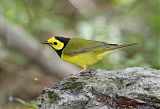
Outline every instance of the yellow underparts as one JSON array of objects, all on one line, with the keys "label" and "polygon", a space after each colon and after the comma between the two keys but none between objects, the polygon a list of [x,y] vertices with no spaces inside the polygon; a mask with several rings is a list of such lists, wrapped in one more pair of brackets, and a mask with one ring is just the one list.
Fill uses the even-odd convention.
[{"label": "yellow underparts", "polygon": [[65,61],[70,63],[75,64],[79,66],[84,68],[85,69],[86,69],[91,66],[95,64],[102,59],[105,55],[110,54],[108,51],[100,50],[98,51],[90,52],[74,55],[73,56],[67,55],[62,53],[61,58]]}]

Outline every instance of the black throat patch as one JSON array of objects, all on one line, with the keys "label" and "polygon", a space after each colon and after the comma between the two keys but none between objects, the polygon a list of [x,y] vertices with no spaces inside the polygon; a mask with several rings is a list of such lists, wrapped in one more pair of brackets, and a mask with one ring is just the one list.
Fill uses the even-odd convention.
[{"label": "black throat patch", "polygon": [[64,43],[64,47],[60,50],[56,50],[55,48],[55,50],[59,56],[60,57],[61,57],[63,49],[65,48],[70,39],[70,38],[63,37],[57,36],[55,36],[56,39]]}]

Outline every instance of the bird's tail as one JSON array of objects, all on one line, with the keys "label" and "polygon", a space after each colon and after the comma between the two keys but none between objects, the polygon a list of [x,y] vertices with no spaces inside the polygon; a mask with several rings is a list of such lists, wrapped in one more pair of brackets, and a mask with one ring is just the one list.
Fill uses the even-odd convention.
[{"label": "bird's tail", "polygon": [[117,44],[108,44],[110,45],[110,49],[108,50],[112,50],[121,48],[125,47],[132,46],[136,45],[138,43],[130,43],[128,44],[119,45]]},{"label": "bird's tail", "polygon": [[101,57],[105,57],[103,56],[108,55],[114,52],[115,49],[123,48],[124,47],[133,46],[137,44],[138,43],[131,43],[129,44],[125,44],[121,45],[115,44],[109,44],[109,47],[105,48],[105,53],[104,51],[100,53],[99,52],[98,58],[101,59],[103,58]]}]

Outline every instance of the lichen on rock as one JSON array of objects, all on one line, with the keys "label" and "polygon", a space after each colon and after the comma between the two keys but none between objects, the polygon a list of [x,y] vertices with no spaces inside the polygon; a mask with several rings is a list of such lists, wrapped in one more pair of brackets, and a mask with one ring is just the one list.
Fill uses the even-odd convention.
[{"label": "lichen on rock", "polygon": [[63,80],[58,84],[55,86],[51,88],[46,88],[42,91],[37,100],[37,105],[38,105],[40,109],[126,109],[160,109],[160,70],[158,70],[150,68],[134,67],[135,68],[129,68],[121,70],[106,71],[104,70],[90,70],[85,72],[81,72],[81,73],[77,75]]}]

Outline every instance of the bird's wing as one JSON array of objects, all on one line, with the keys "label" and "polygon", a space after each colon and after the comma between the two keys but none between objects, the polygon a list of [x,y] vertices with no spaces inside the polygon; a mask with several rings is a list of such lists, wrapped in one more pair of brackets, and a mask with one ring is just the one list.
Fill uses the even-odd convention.
[{"label": "bird's wing", "polygon": [[100,50],[105,48],[105,51],[107,51],[123,47],[127,46],[131,46],[131,44],[122,45],[114,44],[110,44],[103,42],[88,40],[76,38],[72,38],[72,40],[71,38],[64,50],[63,53],[69,55],[73,55],[80,54],[84,53],[89,52]]}]

